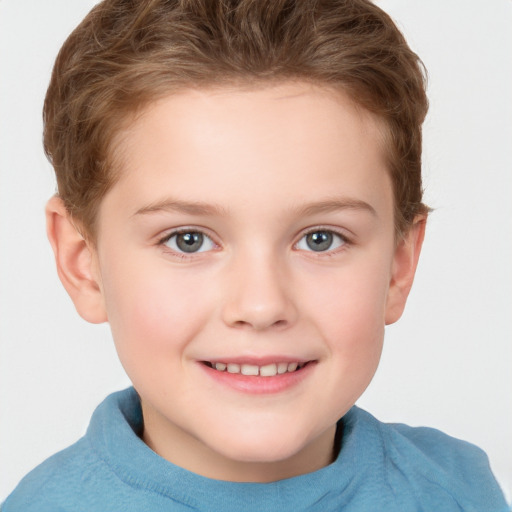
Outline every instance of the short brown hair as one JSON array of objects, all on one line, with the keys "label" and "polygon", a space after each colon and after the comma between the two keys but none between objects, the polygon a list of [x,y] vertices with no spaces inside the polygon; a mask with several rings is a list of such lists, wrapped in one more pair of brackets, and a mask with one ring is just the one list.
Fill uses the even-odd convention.
[{"label": "short brown hair", "polygon": [[58,191],[72,217],[82,225],[87,234],[94,236],[96,215],[100,201],[116,180],[112,142],[124,123],[144,105],[176,90],[191,87],[263,84],[287,81],[308,81],[342,90],[357,104],[378,116],[387,128],[386,139],[387,162],[393,185],[397,234],[404,232],[417,214],[428,211],[422,203],[421,165],[421,126],[428,108],[423,66],[389,16],[368,0],[105,0],[95,7],[67,39],[57,57],[44,106],[44,147],[57,175]]}]

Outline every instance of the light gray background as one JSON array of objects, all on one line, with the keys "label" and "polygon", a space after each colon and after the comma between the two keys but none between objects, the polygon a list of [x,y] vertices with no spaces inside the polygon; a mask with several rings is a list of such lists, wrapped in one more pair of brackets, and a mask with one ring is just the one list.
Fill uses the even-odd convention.
[{"label": "light gray background", "polygon": [[[415,284],[403,320],[388,329],[382,363],[373,383],[358,403],[382,420],[433,426],[485,448],[497,477],[511,500],[512,482],[512,324],[512,95],[512,2],[508,0],[481,1],[473,0],[379,0],[379,4],[397,20],[413,48],[421,55],[430,73],[431,110],[425,127],[425,181],[427,202],[436,209],[429,222],[427,237]],[[0,0],[0,502],[30,468],[83,435],[92,411],[106,394],[130,384],[117,360],[107,326],[90,326],[79,318],[57,278],[44,227],[43,205],[54,190],[53,172],[43,156],[41,144],[41,107],[53,60],[65,37],[93,5],[94,0]]]}]

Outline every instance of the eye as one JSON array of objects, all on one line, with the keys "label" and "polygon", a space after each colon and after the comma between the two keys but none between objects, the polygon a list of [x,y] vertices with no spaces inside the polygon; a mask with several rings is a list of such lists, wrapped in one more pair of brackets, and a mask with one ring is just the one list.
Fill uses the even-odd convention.
[{"label": "eye", "polygon": [[324,252],[334,250],[343,246],[348,241],[341,235],[329,230],[325,230],[321,230],[311,231],[301,238],[296,247],[301,250],[319,252]]},{"label": "eye", "polygon": [[174,251],[181,253],[197,253],[209,251],[215,248],[215,243],[206,235],[198,231],[194,231],[182,231],[173,233],[164,239],[161,243]]}]

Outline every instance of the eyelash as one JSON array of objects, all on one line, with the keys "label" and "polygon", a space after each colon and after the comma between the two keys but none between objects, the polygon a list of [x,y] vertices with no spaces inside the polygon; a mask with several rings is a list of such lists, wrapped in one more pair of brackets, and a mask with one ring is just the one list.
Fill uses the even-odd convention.
[{"label": "eyelash", "polygon": [[295,248],[299,243],[302,240],[309,235],[314,233],[325,232],[331,233],[337,236],[342,240],[343,244],[341,247],[324,251],[305,251],[317,257],[331,257],[335,256],[353,244],[353,240],[339,230],[335,229],[331,227],[319,225],[307,230],[301,234],[300,238],[294,245]]},{"label": "eyelash", "polygon": [[157,246],[161,247],[165,252],[173,256],[184,260],[189,259],[196,258],[199,253],[189,253],[181,252],[171,249],[165,245],[175,236],[186,233],[199,233],[210,240],[216,247],[220,246],[215,241],[212,236],[208,234],[202,229],[191,227],[184,227],[172,231],[168,233],[157,241]]},{"label": "eyelash", "polygon": [[[157,245],[163,248],[165,252],[173,255],[171,256],[183,259],[192,259],[202,252],[192,252],[188,254],[184,252],[175,251],[165,245],[175,236],[186,233],[199,233],[211,240],[211,241],[215,246],[219,247],[219,244],[216,243],[213,238],[202,229],[191,227],[185,227],[171,231],[157,241]],[[336,229],[325,226],[315,226],[315,227],[307,230],[302,233],[298,241],[293,244],[294,249],[305,237],[311,234],[321,232],[326,232],[331,233],[337,236],[342,240],[343,244],[342,246],[333,250],[321,251],[303,251],[311,253],[317,257],[331,257],[336,255],[340,252],[347,248],[347,246],[353,245],[353,241],[345,234]],[[201,251],[205,253],[210,251]]]}]

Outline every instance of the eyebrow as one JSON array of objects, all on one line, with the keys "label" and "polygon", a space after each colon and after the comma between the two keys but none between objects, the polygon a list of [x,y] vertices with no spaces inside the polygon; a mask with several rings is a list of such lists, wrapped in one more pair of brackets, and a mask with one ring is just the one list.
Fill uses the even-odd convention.
[{"label": "eyebrow", "polygon": [[139,209],[135,212],[134,216],[162,212],[175,212],[201,216],[225,216],[227,212],[225,208],[219,205],[200,202],[185,201],[168,198],[145,206]]},{"label": "eyebrow", "polygon": [[299,211],[300,215],[310,216],[323,213],[328,213],[343,210],[354,210],[365,211],[376,217],[377,215],[375,208],[365,201],[349,198],[336,198],[332,199],[328,199],[323,201],[313,203],[300,208]]},{"label": "eyebrow", "polygon": [[[201,202],[193,202],[178,200],[170,198],[155,202],[140,208],[135,212],[134,216],[162,212],[172,212],[185,213],[190,215],[205,216],[226,216],[228,212],[224,207],[220,205]],[[353,210],[366,211],[374,216],[378,216],[376,210],[368,203],[362,200],[347,198],[334,198],[316,202],[297,208],[296,211],[300,216],[309,216],[343,210]]]}]

